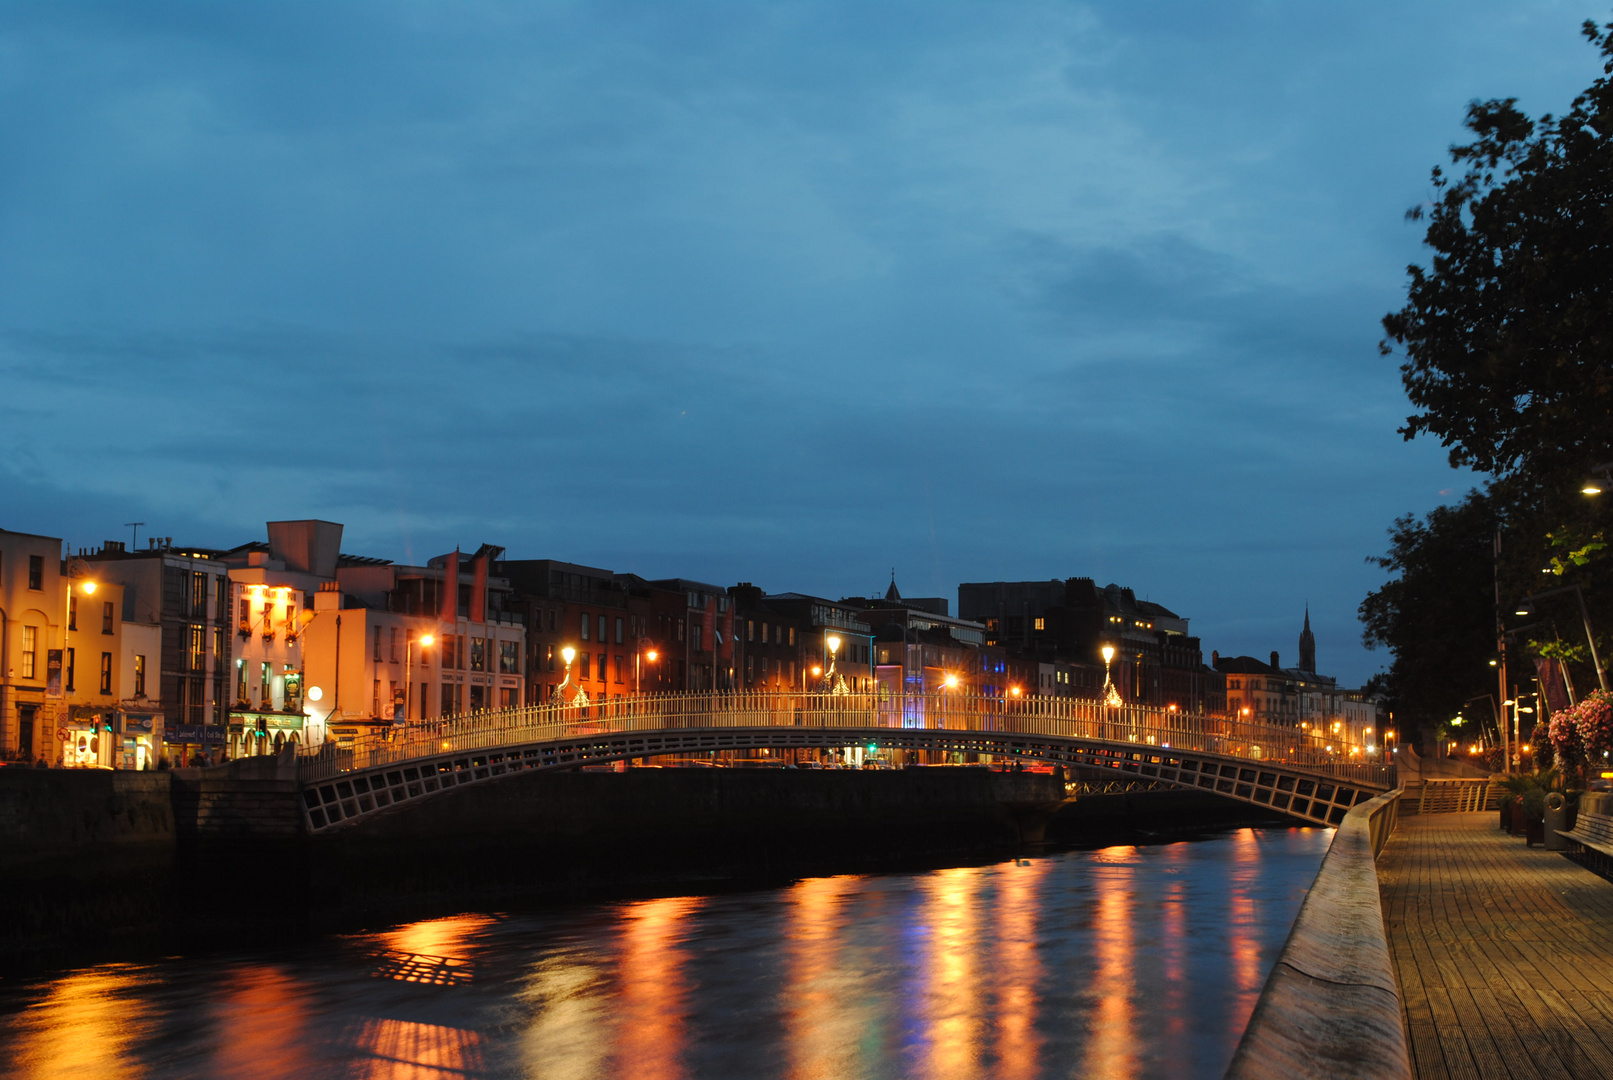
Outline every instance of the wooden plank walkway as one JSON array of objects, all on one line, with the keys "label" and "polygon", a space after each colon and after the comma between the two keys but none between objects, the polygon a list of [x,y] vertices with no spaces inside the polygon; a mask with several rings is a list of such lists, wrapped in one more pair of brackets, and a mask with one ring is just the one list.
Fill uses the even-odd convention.
[{"label": "wooden plank walkway", "polygon": [[1402,817],[1378,864],[1384,920],[1401,993],[1414,1072],[1421,1078],[1491,1078],[1565,1080],[1613,1078],[1613,884],[1555,853],[1528,847],[1496,828],[1497,814],[1489,812]]}]

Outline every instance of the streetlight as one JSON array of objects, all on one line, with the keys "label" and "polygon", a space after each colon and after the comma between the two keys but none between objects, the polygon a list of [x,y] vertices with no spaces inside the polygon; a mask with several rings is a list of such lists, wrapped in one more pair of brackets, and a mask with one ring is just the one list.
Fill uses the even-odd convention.
[{"label": "streetlight", "polygon": [[561,655],[565,665],[565,675],[562,683],[555,690],[555,697],[557,701],[563,701],[563,688],[570,683],[571,667],[577,651],[572,646],[566,645],[561,650]]},{"label": "streetlight", "polygon": [[641,655],[648,663],[655,663],[658,658],[658,652],[652,648],[646,652],[643,647],[647,644],[652,644],[648,638],[641,638],[637,643],[635,654],[635,693],[641,693],[641,678],[640,661]]},{"label": "streetlight", "polygon": [[831,633],[825,639],[825,644],[827,647],[830,655],[828,671],[831,680],[836,670],[837,653],[841,643],[840,637]]},{"label": "streetlight", "polygon": [[1600,688],[1604,692],[1609,690],[1604,669],[1597,653],[1580,584],[1574,584],[1529,595],[1519,602],[1514,614],[1523,615],[1533,614],[1533,601],[1559,595],[1565,595],[1571,592],[1576,596],[1581,613],[1583,625]]},{"label": "streetlight", "polygon": [[1106,706],[1117,707],[1123,704],[1117,689],[1112,683],[1111,674],[1111,666],[1116,650],[1113,646],[1105,644],[1100,650],[1105,664],[1105,687],[1104,702]]},{"label": "streetlight", "polygon": [[406,639],[406,651],[405,724],[411,718],[412,710],[412,649],[418,643],[423,649],[431,647],[435,642],[435,637],[429,633],[423,635],[417,639],[411,636]]}]

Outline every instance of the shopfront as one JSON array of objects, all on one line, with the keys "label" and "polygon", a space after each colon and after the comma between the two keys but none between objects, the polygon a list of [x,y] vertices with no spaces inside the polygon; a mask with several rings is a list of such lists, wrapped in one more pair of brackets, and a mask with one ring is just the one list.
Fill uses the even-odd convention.
[{"label": "shopfront", "polygon": [[232,757],[279,754],[288,745],[299,745],[304,741],[307,718],[304,714],[263,711],[255,712],[232,710],[230,728],[230,752]]},{"label": "shopfront", "polygon": [[157,712],[125,711],[121,712],[121,721],[118,725],[117,760],[114,767],[141,770],[155,768],[160,754],[162,715]]}]

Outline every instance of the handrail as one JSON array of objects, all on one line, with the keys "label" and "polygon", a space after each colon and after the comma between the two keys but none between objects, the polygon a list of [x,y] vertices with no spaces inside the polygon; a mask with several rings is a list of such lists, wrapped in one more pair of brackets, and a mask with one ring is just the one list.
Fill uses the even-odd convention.
[{"label": "handrail", "polygon": [[1388,767],[1371,763],[1367,748],[1338,741],[1322,741],[1300,729],[1140,705],[1107,706],[1100,702],[1044,696],[1009,697],[947,692],[908,695],[721,691],[623,696],[588,704],[554,703],[425,720],[359,736],[349,748],[327,743],[299,754],[299,773],[305,784],[357,768],[370,768],[455,751],[488,749],[569,738],[659,730],[747,728],[918,729],[1019,734],[1110,741],[1281,763],[1360,781],[1387,780]]},{"label": "handrail", "polygon": [[1381,910],[1375,860],[1397,824],[1401,787],[1354,807],[1342,820],[1253,1012],[1226,1075],[1227,1080],[1262,1080],[1266,1078],[1402,1080],[1411,1076],[1406,1033]]}]

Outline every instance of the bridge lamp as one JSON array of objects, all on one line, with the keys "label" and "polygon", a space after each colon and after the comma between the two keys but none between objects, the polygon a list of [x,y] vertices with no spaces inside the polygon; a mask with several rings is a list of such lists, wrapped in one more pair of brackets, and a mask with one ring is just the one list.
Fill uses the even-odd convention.
[{"label": "bridge lamp", "polygon": [[956,674],[952,673],[947,675],[944,680],[944,684],[946,688],[951,689],[956,688],[959,681]]},{"label": "bridge lamp", "polygon": [[838,648],[840,647],[841,641],[839,636],[831,634],[825,638],[825,644],[829,652],[829,670],[832,675],[836,666]]},{"label": "bridge lamp", "polygon": [[1021,696],[1021,688],[1017,686],[1013,686],[1010,691],[1011,695],[1015,697]]},{"label": "bridge lamp", "polygon": [[561,656],[565,665],[565,675],[562,684],[557,688],[557,692],[570,682],[571,671],[571,667],[576,654],[576,649],[568,645],[561,648]]}]

